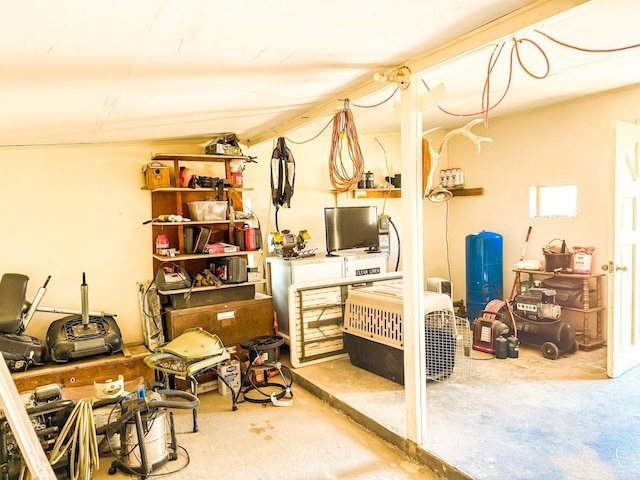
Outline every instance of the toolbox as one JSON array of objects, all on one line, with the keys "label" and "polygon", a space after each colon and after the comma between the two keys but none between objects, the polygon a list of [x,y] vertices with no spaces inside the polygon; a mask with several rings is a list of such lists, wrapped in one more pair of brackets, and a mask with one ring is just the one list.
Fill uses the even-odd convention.
[{"label": "toolbox", "polygon": [[224,258],[217,259],[211,269],[220,280],[225,283],[240,283],[247,282],[247,259],[243,257],[222,257]]}]

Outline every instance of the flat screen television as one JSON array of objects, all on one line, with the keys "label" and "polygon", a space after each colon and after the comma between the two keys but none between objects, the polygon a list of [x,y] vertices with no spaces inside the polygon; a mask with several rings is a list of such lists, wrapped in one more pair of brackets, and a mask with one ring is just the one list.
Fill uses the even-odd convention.
[{"label": "flat screen television", "polygon": [[361,248],[364,248],[371,252],[377,252],[379,243],[377,219],[377,208],[374,206],[351,206],[347,207],[325,207],[324,211],[327,254],[330,255],[335,251]]}]

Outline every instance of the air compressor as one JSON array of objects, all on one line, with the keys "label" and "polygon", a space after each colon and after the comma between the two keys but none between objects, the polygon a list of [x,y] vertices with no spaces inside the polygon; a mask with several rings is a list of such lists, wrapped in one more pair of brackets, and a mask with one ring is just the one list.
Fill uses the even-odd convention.
[{"label": "air compressor", "polygon": [[[561,351],[572,354],[579,350],[574,329],[572,324],[561,320],[561,307],[555,303],[555,289],[535,287],[516,295],[512,301],[493,300],[486,305],[481,317],[477,318],[474,324],[474,339],[473,348],[488,353],[494,353],[498,356],[499,346],[505,347],[503,340],[514,337],[520,342],[541,346],[541,351],[544,357],[553,360],[557,359]],[[512,346],[513,342],[506,346]]]},{"label": "air compressor", "polygon": [[572,324],[561,320],[561,307],[555,303],[556,290],[538,287],[534,287],[514,297],[512,304],[513,308],[513,320],[520,339],[526,343],[541,345],[541,350],[544,357],[553,360],[557,359],[561,351],[573,354],[579,349],[574,329]]}]

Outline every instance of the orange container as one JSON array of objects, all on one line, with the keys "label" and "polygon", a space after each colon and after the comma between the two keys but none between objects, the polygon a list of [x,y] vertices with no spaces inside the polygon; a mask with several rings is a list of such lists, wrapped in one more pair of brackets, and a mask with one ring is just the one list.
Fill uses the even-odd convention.
[{"label": "orange container", "polygon": [[231,177],[232,185],[235,187],[242,187],[243,185],[243,175],[241,171],[232,171],[231,173]]}]

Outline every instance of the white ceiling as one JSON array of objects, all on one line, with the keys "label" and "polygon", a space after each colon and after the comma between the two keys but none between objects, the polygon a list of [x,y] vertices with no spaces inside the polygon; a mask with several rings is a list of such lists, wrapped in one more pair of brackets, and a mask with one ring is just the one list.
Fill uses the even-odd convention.
[{"label": "white ceiling", "polygon": [[[372,83],[373,74],[401,65],[437,65],[425,71],[423,79],[431,86],[444,83],[446,95],[439,105],[456,113],[480,112],[488,62],[493,48],[506,39],[505,48],[491,76],[490,102],[501,97],[507,82],[511,31],[501,32],[501,19],[520,18],[505,25],[517,25],[526,19],[545,32],[571,44],[590,49],[606,49],[640,43],[637,23],[640,16],[639,0],[592,0],[543,23],[540,17],[584,0],[319,0],[113,0],[108,2],[93,0],[0,0],[0,57],[3,67],[0,73],[0,145],[69,144],[212,137],[217,132],[234,132],[247,142],[285,135],[304,116],[319,116],[319,120],[294,133],[301,135],[327,123],[342,104],[336,99],[349,97],[359,133],[381,133],[399,128],[392,100],[377,108],[357,109],[357,105],[372,105],[391,95],[394,85]],[[537,81],[515,66],[511,87],[503,102],[489,114],[489,118],[522,109],[640,82],[640,47],[613,53],[586,53],[558,46],[537,33],[521,31],[516,36],[537,42],[539,51],[528,41],[519,43],[524,64],[537,75],[544,72],[541,51],[550,59],[550,75]],[[451,126],[464,120],[431,109],[425,113],[426,126]],[[445,57],[456,53],[462,43],[475,51],[441,64]],[[468,43],[454,41],[461,35]],[[485,37],[486,48],[477,45]]]}]

